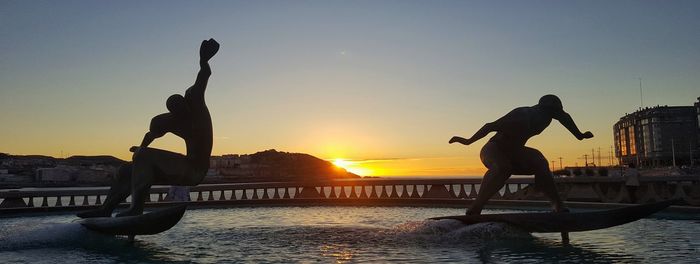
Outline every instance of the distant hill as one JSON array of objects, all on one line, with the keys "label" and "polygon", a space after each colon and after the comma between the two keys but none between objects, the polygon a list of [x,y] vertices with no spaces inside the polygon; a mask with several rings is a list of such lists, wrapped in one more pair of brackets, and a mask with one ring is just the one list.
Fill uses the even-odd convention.
[{"label": "distant hill", "polygon": [[[357,178],[361,177],[336,166],[329,162],[307,154],[283,152],[272,150],[267,150],[248,155],[234,155],[212,156],[210,160],[211,167],[203,183],[269,182],[319,181],[337,179]],[[87,186],[108,186],[114,177],[118,167],[127,162],[114,157],[105,155],[97,156],[73,156],[66,158],[57,158],[39,155],[13,155],[0,153],[0,188],[30,187]]]},{"label": "distant hill", "polygon": [[272,182],[283,181],[287,182],[294,181],[317,181],[338,179],[359,178],[361,177],[336,166],[331,163],[308,154],[298,153],[283,152],[272,149],[247,155],[233,155],[213,156],[211,160],[210,175],[205,178],[205,182],[215,183],[216,182]]},{"label": "distant hill", "polygon": [[81,165],[85,166],[94,165],[103,165],[120,166],[127,162],[112,156],[104,155],[99,156],[72,156],[67,158],[63,160],[63,163],[71,165]]}]

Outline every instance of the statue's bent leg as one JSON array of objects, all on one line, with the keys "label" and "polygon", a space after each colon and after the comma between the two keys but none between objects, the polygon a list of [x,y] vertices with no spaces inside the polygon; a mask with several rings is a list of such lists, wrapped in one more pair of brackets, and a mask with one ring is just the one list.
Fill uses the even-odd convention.
[{"label": "statue's bent leg", "polygon": [[560,197],[553,179],[553,175],[549,167],[549,163],[540,151],[535,149],[526,147],[524,151],[518,155],[519,160],[524,161],[523,167],[524,174],[535,174],[535,187],[539,190],[551,201],[554,211],[556,212],[567,211],[563,204]]},{"label": "statue's bent leg", "polygon": [[112,186],[111,185],[110,191],[103,205],[103,207],[112,211],[116,206],[127,198],[131,192],[131,184],[133,165],[132,163],[128,163],[121,166],[119,169],[116,180]]},{"label": "statue's bent leg", "polygon": [[99,217],[110,217],[113,211],[131,192],[132,163],[126,163],[120,167],[109,191],[104,203],[100,208],[83,212],[77,214],[77,216],[82,218]]},{"label": "statue's bent leg", "polygon": [[155,182],[160,184],[181,185],[184,179],[187,179],[192,170],[188,160],[185,156],[177,153],[156,149],[146,148],[141,150],[134,157],[131,185],[132,202],[130,208],[126,211],[119,214],[116,216],[122,216],[139,215],[143,213],[144,205],[147,198],[150,193],[151,185]]},{"label": "statue's bent leg", "polygon": [[117,213],[117,217],[139,215],[143,213],[144,206],[147,196],[150,195],[150,185],[145,185],[137,187],[136,189],[136,185],[132,191],[132,199],[131,204],[128,210],[118,214]]},{"label": "statue's bent leg", "polygon": [[504,185],[506,180],[511,176],[512,168],[510,159],[507,156],[495,143],[489,142],[481,149],[481,160],[488,169],[483,178],[481,184],[477,197],[467,211],[467,214],[472,215],[480,214],[486,202]]},{"label": "statue's bent leg", "polygon": [[152,163],[153,161],[153,157],[147,153],[138,153],[140,154],[134,156],[134,157],[131,181],[131,205],[127,211],[117,214],[117,217],[125,216],[138,215],[143,212],[143,207],[146,197],[149,193],[152,182],[154,171]]}]

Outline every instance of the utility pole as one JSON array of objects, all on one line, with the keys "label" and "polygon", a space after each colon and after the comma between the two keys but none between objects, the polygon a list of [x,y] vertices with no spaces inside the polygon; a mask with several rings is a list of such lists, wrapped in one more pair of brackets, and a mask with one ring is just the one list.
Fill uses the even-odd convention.
[{"label": "utility pole", "polygon": [[556,161],[554,160],[552,160],[551,163],[552,164],[551,167],[552,169],[550,170],[554,171],[555,169],[555,165]]},{"label": "utility pole", "polygon": [[[562,157],[559,157],[560,169],[560,170],[563,169],[562,161]],[[692,153],[691,155],[691,161],[692,159]]]},{"label": "utility pole", "polygon": [[592,160],[591,158],[592,163],[594,166],[594,167],[596,166],[595,161],[595,149],[593,149],[591,150],[592,156],[591,154]]},{"label": "utility pole", "polygon": [[584,167],[587,167],[588,165],[588,161],[587,163],[588,157],[588,156],[589,155],[585,154],[583,155],[585,160]]},{"label": "utility pole", "polygon": [[597,151],[598,157],[598,166],[602,166],[601,159],[601,152],[600,154],[601,149],[602,148],[598,147],[598,153]]},{"label": "utility pole", "polygon": [[[617,163],[618,161],[618,166],[622,166],[623,162],[622,164],[622,157],[621,154],[618,158]],[[619,147],[621,148],[624,146]]]}]

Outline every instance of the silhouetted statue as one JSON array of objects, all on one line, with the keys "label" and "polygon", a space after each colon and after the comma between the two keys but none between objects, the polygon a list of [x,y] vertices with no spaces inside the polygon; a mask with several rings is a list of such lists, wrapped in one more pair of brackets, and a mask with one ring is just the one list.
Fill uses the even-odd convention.
[{"label": "silhouetted statue", "polygon": [[[208,170],[213,141],[212,136],[212,125],[209,111],[205,103],[204,94],[211,71],[208,61],[218,52],[219,45],[215,40],[210,39],[202,42],[200,49],[200,69],[195,82],[186,92],[184,97],[178,94],[173,95],[168,98],[166,104],[169,112],[155,116],[150,122],[150,130],[146,133],[140,146],[134,146],[129,149],[133,152],[132,162],[121,167],[104,203],[100,208],[77,214],[81,218],[110,216],[115,207],[131,193],[132,201],[130,208],[116,216],[142,215],[144,203],[148,195],[152,184],[184,185],[191,186],[199,184],[205,176]],[[172,133],[184,139],[188,151],[186,155],[148,147],[153,140],[163,136],[168,132]]]},{"label": "silhouetted statue", "polygon": [[451,138],[449,143],[458,142],[468,146],[491,132],[497,132],[483,147],[480,153],[481,162],[489,169],[484,176],[476,199],[467,211],[467,214],[480,214],[486,201],[504,186],[507,179],[513,174],[524,175],[535,174],[535,185],[540,190],[551,200],[554,211],[558,212],[567,211],[564,207],[556,189],[552,174],[549,168],[549,162],[540,151],[525,146],[526,142],[532,137],[539,134],[551,123],[552,119],[556,119],[574,135],[577,139],[581,140],[594,137],[591,132],[581,133],[569,114],[564,111],[560,99],[554,95],[546,95],[541,97],[537,105],[529,107],[520,107],[513,110],[504,116],[493,122],[486,124],[469,139],[456,136]]}]

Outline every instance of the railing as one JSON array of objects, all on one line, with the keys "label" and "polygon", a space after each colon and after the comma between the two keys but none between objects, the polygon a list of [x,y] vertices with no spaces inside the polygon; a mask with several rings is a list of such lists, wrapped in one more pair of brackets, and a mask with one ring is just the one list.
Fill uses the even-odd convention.
[{"label": "railing", "polygon": [[[324,204],[382,203],[419,204],[423,201],[453,201],[470,200],[478,195],[481,179],[423,179],[419,180],[389,179],[365,179],[318,182],[284,182],[198,185],[190,188],[190,203],[198,204],[250,206],[270,204],[297,204],[311,201]],[[108,188],[104,187],[86,188],[0,190],[0,212],[17,211],[24,209],[64,210],[86,208],[100,205],[107,195]],[[623,178],[599,177],[580,177],[578,178],[558,178],[554,180],[563,199],[570,201],[602,202],[609,203],[632,202],[630,194]],[[657,201],[673,198],[679,198],[689,205],[700,206],[700,176],[671,176],[669,177],[641,177],[639,186],[635,191],[636,202],[641,203]],[[495,200],[547,200],[544,196],[534,188],[535,180],[531,177],[514,178],[508,180],[506,185],[491,198]],[[154,186],[146,203],[151,206],[166,202],[169,186]]]}]

